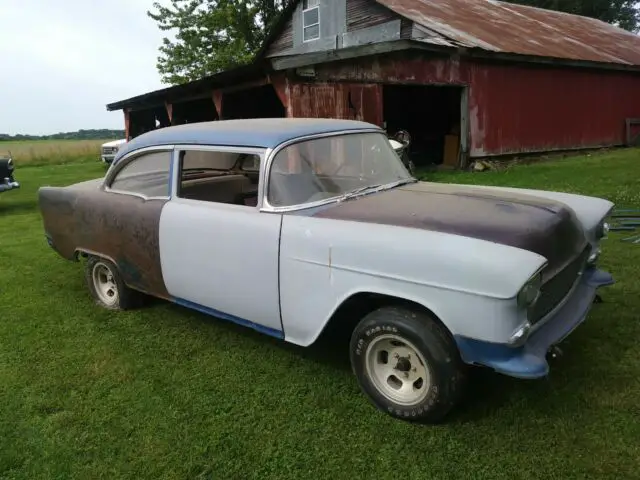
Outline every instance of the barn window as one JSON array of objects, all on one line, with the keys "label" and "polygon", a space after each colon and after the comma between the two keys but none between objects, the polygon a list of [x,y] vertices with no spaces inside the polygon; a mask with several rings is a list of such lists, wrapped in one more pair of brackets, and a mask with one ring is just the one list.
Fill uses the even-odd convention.
[{"label": "barn window", "polygon": [[303,0],[303,41],[306,42],[318,39],[320,36],[319,0]]}]

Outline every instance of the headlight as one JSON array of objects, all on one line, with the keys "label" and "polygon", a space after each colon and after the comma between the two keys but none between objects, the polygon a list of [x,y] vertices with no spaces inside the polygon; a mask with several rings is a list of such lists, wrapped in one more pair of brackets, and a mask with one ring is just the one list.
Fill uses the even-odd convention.
[{"label": "headlight", "polygon": [[607,238],[608,234],[610,230],[610,225],[608,222],[604,221],[602,223],[598,225],[595,232],[597,240],[598,239]]},{"label": "headlight", "polygon": [[531,324],[527,321],[513,333],[508,342],[512,347],[518,347],[522,345],[527,340],[528,336],[531,331]]},{"label": "headlight", "polygon": [[596,264],[597,260],[598,260],[601,253],[601,249],[598,247],[596,247],[589,256],[587,262],[590,266]]},{"label": "headlight", "polygon": [[528,308],[534,304],[537,300],[540,294],[541,287],[542,283],[541,273],[537,273],[528,280],[518,293],[517,298],[517,303],[519,307],[524,308]]}]

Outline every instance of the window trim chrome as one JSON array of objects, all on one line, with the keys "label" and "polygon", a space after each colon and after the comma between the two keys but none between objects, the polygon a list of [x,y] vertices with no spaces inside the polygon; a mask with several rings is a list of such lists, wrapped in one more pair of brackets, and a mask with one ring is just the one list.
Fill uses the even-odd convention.
[{"label": "window trim chrome", "polygon": [[[270,179],[270,175],[275,157],[283,149],[295,144],[317,139],[355,134],[375,133],[385,135],[385,131],[378,127],[348,130],[339,130],[332,132],[328,132],[317,134],[307,135],[288,140],[278,145],[275,149],[271,150],[265,163],[264,182],[264,190],[260,192],[259,204],[261,212],[270,213],[285,213],[309,209],[335,203],[343,195],[340,195],[326,199],[287,206],[274,206],[270,204],[267,196]],[[397,183],[394,181],[385,185],[381,188]]]},{"label": "window trim chrome", "polygon": [[211,144],[180,144],[178,145],[173,145],[172,165],[171,176],[170,198],[184,198],[177,196],[179,176],[179,170],[180,152],[189,150],[236,153],[240,154],[245,153],[258,155],[260,158],[260,168],[258,171],[259,178],[258,187],[258,199],[257,206],[252,208],[260,208],[262,185],[264,181],[264,176],[262,171],[266,162],[267,156],[271,149],[262,147],[253,147],[231,146]]},{"label": "window trim chrome", "polygon": [[123,168],[140,157],[149,153],[153,153],[166,151],[170,154],[169,175],[171,179],[171,166],[173,162],[173,152],[174,144],[169,145],[160,145],[145,147],[128,152],[116,163],[112,163],[105,175],[102,185],[102,190],[107,193],[111,193],[130,196],[140,198],[145,201],[152,200],[167,200],[171,197],[167,195],[159,196],[148,196],[141,193],[121,190],[117,189],[112,189],[110,186]]}]

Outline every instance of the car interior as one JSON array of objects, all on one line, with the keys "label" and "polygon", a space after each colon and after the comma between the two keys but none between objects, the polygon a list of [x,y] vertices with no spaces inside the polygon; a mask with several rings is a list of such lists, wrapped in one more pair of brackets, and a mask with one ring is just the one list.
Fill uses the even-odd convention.
[{"label": "car interior", "polygon": [[252,206],[257,204],[260,156],[256,154],[229,152],[188,150],[180,153],[180,181],[178,187],[178,197],[210,202]]}]

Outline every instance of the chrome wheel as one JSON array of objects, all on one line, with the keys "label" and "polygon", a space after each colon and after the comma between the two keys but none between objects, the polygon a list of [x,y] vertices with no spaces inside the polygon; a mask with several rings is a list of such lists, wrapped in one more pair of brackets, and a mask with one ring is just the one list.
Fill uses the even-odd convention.
[{"label": "chrome wheel", "polygon": [[366,350],[365,359],[366,374],[379,392],[394,403],[406,406],[412,406],[420,403],[427,397],[431,384],[431,377],[429,369],[423,357],[411,343],[397,335],[387,334],[380,336],[373,340]]},{"label": "chrome wheel", "polygon": [[92,278],[96,293],[99,299],[106,305],[111,306],[117,304],[119,297],[118,287],[115,281],[113,272],[109,266],[102,262],[98,262],[93,266]]}]

